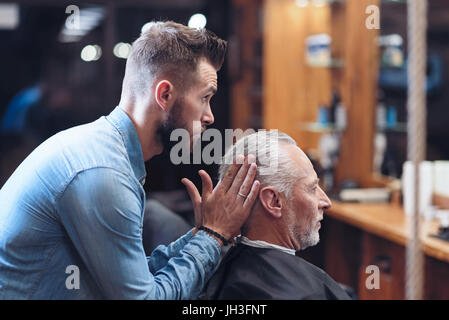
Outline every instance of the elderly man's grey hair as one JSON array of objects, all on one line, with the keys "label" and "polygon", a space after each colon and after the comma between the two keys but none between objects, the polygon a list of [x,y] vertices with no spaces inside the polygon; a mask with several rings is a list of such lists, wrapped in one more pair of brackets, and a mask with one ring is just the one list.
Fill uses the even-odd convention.
[{"label": "elderly man's grey hair", "polygon": [[224,175],[236,157],[241,154],[245,156],[252,154],[256,157],[256,163],[258,166],[256,178],[261,183],[260,188],[267,186],[271,186],[289,198],[294,185],[299,177],[299,170],[283,146],[288,145],[297,145],[295,141],[285,133],[275,130],[265,131],[263,130],[246,136],[237,141],[225,154],[219,169],[219,177],[221,181]]}]

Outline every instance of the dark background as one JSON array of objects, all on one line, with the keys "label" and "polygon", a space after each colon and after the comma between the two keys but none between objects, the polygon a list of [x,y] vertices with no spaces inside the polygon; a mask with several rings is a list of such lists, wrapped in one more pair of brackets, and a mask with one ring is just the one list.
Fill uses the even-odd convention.
[{"label": "dark background", "polygon": [[[19,134],[0,134],[0,188],[20,162],[41,142],[58,131],[80,124],[87,123],[107,114],[118,104],[126,60],[113,57],[112,48],[118,41],[131,43],[139,36],[142,25],[153,20],[171,20],[186,24],[193,13],[203,13],[208,18],[206,27],[222,38],[227,40],[236,35],[235,24],[238,15],[231,0],[210,1],[204,0],[158,0],[144,1],[98,0],[93,2],[56,0],[16,0],[20,8],[20,21],[18,27],[12,30],[0,29],[0,120],[4,115],[7,105],[18,92],[41,81],[46,81],[53,92],[63,92],[61,98],[52,104],[46,96],[41,103],[42,109],[36,108],[30,114],[33,124],[27,131]],[[444,0],[429,0],[428,53],[439,56],[443,62],[442,71],[443,81],[441,86],[428,95],[427,144],[427,160],[449,159],[449,119],[448,115],[449,95],[447,75],[449,71],[449,3]],[[199,165],[171,165],[166,152],[147,163],[148,178],[145,187],[146,191],[170,191],[184,188],[179,179],[189,177],[199,186],[198,170],[204,168],[216,179],[216,167]],[[65,10],[69,4],[78,5],[80,9],[96,6],[104,9],[104,17],[100,24],[75,43],[61,43],[58,38],[67,17]],[[228,58],[218,75],[219,91],[212,101],[212,107],[215,117],[214,127],[223,132],[225,128],[234,128],[230,121],[230,98],[233,81],[229,74]],[[407,49],[407,21],[406,4],[383,1],[381,11],[381,35],[396,33],[403,37],[405,56]],[[402,163],[406,159],[407,137],[406,132],[393,132],[387,132],[388,144],[388,156],[383,167],[383,173],[399,177],[402,169]],[[406,90],[384,90],[385,105],[394,105],[398,112],[398,121],[406,122]],[[81,48],[89,44],[97,44],[103,48],[103,55],[98,61],[86,62],[80,59]],[[259,51],[263,51],[261,40]]]},{"label": "dark background", "polygon": [[[17,134],[2,134],[0,148],[0,188],[16,167],[38,144],[59,131],[73,126],[90,122],[112,111],[119,101],[126,60],[115,57],[107,49],[119,42],[131,43],[139,36],[142,26],[147,22],[155,20],[170,20],[186,24],[193,13],[203,13],[207,18],[207,27],[223,39],[228,39],[230,7],[229,1],[113,1],[116,5],[112,6],[107,3],[93,5],[104,9],[104,17],[99,25],[78,41],[71,43],[63,43],[57,40],[68,15],[64,12],[68,4],[63,1],[23,1],[20,7],[20,23],[15,30],[0,30],[0,118],[2,118],[9,102],[17,93],[43,79],[58,91],[62,87],[68,96],[61,104],[47,112],[41,111],[47,108],[48,99],[44,98],[41,108],[35,108],[31,114],[34,124],[24,132]],[[184,188],[179,179],[187,176],[197,184],[200,180],[196,173],[200,169],[207,169],[213,178],[217,175],[215,166],[191,165],[171,165],[167,152],[146,163],[148,176],[144,187],[146,191],[166,191]],[[215,118],[214,128],[221,130],[231,127],[229,123],[229,87],[227,73],[227,61],[217,75],[219,90],[212,100],[212,108]],[[86,62],[80,58],[81,49],[88,44],[98,44],[104,53],[98,61]],[[75,4],[81,9],[93,6],[92,4]]]}]

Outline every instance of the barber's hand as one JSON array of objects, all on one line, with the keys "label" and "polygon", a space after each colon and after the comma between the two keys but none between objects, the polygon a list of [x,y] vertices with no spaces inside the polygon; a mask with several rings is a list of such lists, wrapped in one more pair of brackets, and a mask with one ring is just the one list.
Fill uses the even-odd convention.
[{"label": "barber's hand", "polygon": [[[236,161],[231,165],[223,178],[214,189],[210,176],[203,170],[199,171],[202,182],[202,194],[201,197],[195,185],[187,178],[182,179],[182,182],[186,187],[193,204],[195,215],[195,224],[198,226],[202,225],[211,229],[219,233],[228,239],[239,234],[241,227],[248,217],[252,206],[257,197],[260,185],[259,181],[254,181],[257,169],[254,155],[249,155],[245,160],[243,156],[237,157]],[[246,195],[246,198],[238,194]]]}]

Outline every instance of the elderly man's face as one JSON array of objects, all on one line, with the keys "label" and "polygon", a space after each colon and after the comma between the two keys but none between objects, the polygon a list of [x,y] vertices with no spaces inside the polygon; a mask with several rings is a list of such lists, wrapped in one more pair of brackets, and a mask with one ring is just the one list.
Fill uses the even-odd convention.
[{"label": "elderly man's face", "polygon": [[292,191],[291,196],[288,200],[287,211],[289,230],[292,236],[299,244],[301,250],[315,245],[319,242],[319,236],[320,222],[323,218],[323,211],[331,206],[331,202],[327,196],[318,184],[318,178],[309,159],[298,147],[290,145],[286,147],[300,170],[300,176]]}]

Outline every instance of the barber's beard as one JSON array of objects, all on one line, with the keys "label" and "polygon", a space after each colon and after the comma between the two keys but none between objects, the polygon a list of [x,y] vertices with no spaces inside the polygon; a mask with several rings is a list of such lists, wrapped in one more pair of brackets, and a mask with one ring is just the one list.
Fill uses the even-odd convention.
[{"label": "barber's beard", "polygon": [[165,151],[172,150],[170,149],[179,142],[176,141],[170,141],[170,137],[173,130],[178,129],[184,129],[188,131],[186,124],[182,120],[182,98],[178,98],[175,102],[166,120],[158,126],[156,133],[159,139],[159,142]]}]

